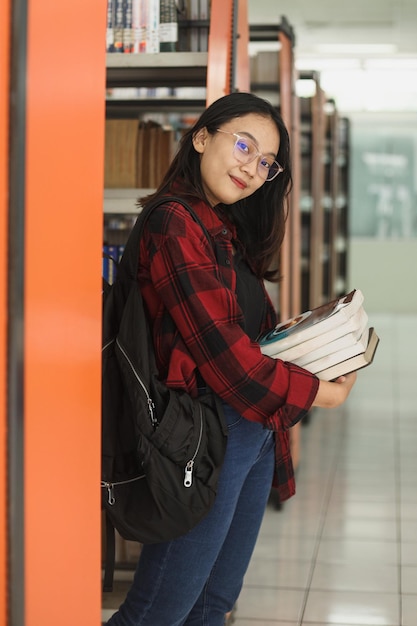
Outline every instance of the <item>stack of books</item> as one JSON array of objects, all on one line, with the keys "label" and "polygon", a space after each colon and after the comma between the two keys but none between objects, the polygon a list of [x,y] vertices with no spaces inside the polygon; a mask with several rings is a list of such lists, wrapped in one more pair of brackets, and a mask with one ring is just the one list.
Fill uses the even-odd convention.
[{"label": "stack of books", "polygon": [[368,326],[368,316],[363,307],[364,298],[361,291],[355,289],[346,295],[285,321],[258,338],[263,354],[296,364],[317,375],[320,379],[330,381],[348,373],[362,368],[372,363],[379,342],[379,338],[374,328]]}]

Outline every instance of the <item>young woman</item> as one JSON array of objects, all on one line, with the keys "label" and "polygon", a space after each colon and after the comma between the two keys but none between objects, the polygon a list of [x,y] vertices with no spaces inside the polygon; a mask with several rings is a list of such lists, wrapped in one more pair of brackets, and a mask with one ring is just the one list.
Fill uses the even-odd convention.
[{"label": "young woman", "polygon": [[276,110],[266,101],[248,93],[232,93],[211,104],[182,139],[178,152],[155,196],[179,195],[191,205],[210,233],[210,242],[182,204],[169,202],[155,209],[148,220],[141,245],[138,278],[153,325],[153,336],[160,374],[168,385],[197,395],[202,387],[209,386],[223,401],[229,434],[226,455],[221,473],[216,502],[206,517],[189,533],[173,541],[143,547],[132,587],[118,612],[108,622],[108,626],[221,626],[236,601],[252,554],[272,484],[277,488],[281,501],[291,497],[295,490],[289,445],[289,431],[313,406],[338,407],[347,397],[356,378],[354,374],[326,383],[299,367],[262,355],[255,338],[278,321],[262,280],[277,280],[277,253],[283,238],[286,214],[286,197],[291,181],[288,132]]}]

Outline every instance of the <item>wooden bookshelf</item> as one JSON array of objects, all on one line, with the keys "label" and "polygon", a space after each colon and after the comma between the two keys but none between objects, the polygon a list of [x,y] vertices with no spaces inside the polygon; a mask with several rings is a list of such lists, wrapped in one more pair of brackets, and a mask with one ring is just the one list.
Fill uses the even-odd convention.
[{"label": "wooden bookshelf", "polygon": [[301,121],[301,195],[300,199],[302,236],[301,252],[302,310],[312,308],[347,292],[348,216],[348,200],[349,120],[340,117],[335,101],[328,99],[320,84],[320,75],[316,72],[301,72],[300,80],[306,79],[315,82],[315,93],[310,97],[300,98]]},{"label": "wooden bookshelf", "polygon": [[283,279],[279,286],[271,285],[268,290],[282,319],[290,318],[300,312],[300,250],[299,241],[300,237],[299,186],[299,139],[298,106],[295,90],[294,46],[295,36],[293,28],[284,16],[280,24],[270,25],[251,25],[249,32],[250,42],[277,42],[279,52],[260,52],[250,59],[251,75],[251,91],[267,99],[278,108],[288,129],[292,148],[294,184],[290,197],[289,216],[287,221],[286,234],[281,250],[280,266]]}]

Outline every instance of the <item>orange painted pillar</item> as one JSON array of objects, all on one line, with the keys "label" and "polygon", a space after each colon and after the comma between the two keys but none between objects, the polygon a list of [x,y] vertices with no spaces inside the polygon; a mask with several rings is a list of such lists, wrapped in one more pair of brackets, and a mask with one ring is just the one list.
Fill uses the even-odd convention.
[{"label": "orange painted pillar", "polygon": [[[105,97],[105,48],[106,4],[99,0],[63,0],[59,2],[14,0],[12,7],[12,98],[19,113],[11,117],[13,164],[10,186],[11,199],[6,209],[12,221],[10,248],[14,256],[8,286],[11,297],[8,340],[13,350],[8,365],[9,404],[7,414],[9,434],[9,503],[14,515],[9,514],[9,614],[7,626],[96,626],[100,624],[101,591],[100,570],[100,363],[101,341],[101,268]],[[1,16],[1,29],[9,21]],[[6,115],[1,110],[0,124]],[[0,562],[0,586],[3,576]]]},{"label": "orange painted pillar", "polygon": [[0,624],[7,624],[7,586],[6,582],[7,542],[7,521],[6,498],[7,488],[6,459],[7,418],[6,407],[6,378],[7,364],[6,360],[7,344],[7,227],[8,201],[8,182],[9,170],[8,165],[9,113],[8,109],[9,95],[9,53],[10,35],[9,31],[10,19],[10,3],[5,1],[0,4]]},{"label": "orange painted pillar", "polygon": [[232,86],[232,54],[233,44],[232,40],[233,28],[233,0],[212,0],[211,5],[208,50],[207,85],[207,90],[206,101],[207,107],[216,100],[231,92]]},{"label": "orange painted pillar", "polygon": [[240,0],[236,3],[237,17],[237,31],[236,54],[236,66],[235,87],[238,91],[245,92],[250,92],[250,72],[249,49],[249,34],[248,13],[247,0]]}]

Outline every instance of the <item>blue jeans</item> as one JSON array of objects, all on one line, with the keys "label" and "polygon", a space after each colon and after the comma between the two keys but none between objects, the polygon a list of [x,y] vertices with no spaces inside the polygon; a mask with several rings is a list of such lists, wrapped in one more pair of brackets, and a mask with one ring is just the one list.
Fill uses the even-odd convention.
[{"label": "blue jeans", "polygon": [[173,541],[143,546],[133,583],[123,604],[107,623],[108,626],[224,626],[225,614],[232,610],[240,592],[245,574],[254,548],[270,491],[274,468],[274,438],[272,432],[263,428],[260,424],[245,420],[228,405],[224,405],[226,420],[229,432],[226,455],[220,477],[216,500],[208,515],[193,529],[185,535]]}]

